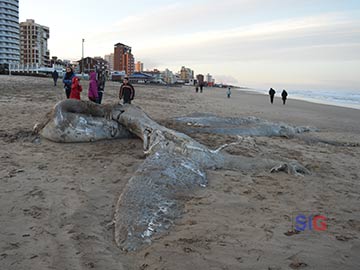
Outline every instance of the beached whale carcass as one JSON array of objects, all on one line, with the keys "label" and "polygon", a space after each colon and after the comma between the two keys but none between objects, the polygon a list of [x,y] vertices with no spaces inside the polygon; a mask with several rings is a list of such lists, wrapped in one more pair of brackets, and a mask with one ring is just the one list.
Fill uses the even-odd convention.
[{"label": "beached whale carcass", "polygon": [[56,104],[53,110],[46,115],[45,119],[42,123],[35,125],[34,130],[39,133],[44,137],[52,141],[59,142],[88,142],[106,139],[123,138],[127,138],[132,137],[131,133],[124,127],[117,122],[111,119],[111,113],[112,107],[100,105],[87,101],[81,101],[73,99],[67,99]]},{"label": "beached whale carcass", "polygon": [[[114,234],[116,243],[122,250],[135,250],[139,248],[145,243],[150,243],[153,237],[168,229],[174,220],[181,215],[185,201],[195,193],[198,187],[203,187],[207,186],[206,170],[220,168],[235,170],[242,170],[265,169],[273,172],[283,170],[293,174],[306,174],[310,172],[295,161],[288,160],[276,161],[272,159],[233,156],[221,151],[223,146],[216,150],[212,150],[183,133],[164,127],[153,120],[139,107],[127,104],[123,105],[116,104],[108,107],[82,101],[72,100],[70,101],[63,101],[56,105],[55,110],[49,114],[46,121],[36,126],[36,130],[45,137],[62,142],[88,140],[90,133],[97,138],[113,137],[106,123],[117,123],[121,129],[121,133],[126,137],[128,132],[138,137],[143,141],[144,151],[147,157],[128,182],[117,202],[114,217]],[[83,126],[83,120],[72,120],[78,117],[88,120],[94,118],[98,118],[100,124],[89,125],[85,127],[95,130],[82,133],[83,128],[79,129],[77,125]],[[105,134],[101,132],[102,127],[106,129]],[[61,134],[61,132],[69,132],[69,134]]]}]

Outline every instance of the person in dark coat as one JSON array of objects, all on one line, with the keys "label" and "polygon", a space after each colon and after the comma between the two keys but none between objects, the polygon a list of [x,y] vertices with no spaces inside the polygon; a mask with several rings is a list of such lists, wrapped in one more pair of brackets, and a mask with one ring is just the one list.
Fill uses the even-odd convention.
[{"label": "person in dark coat", "polygon": [[119,94],[119,98],[120,100],[123,99],[123,103],[126,104],[131,104],[131,100],[133,100],[135,95],[135,91],[134,87],[130,84],[127,77],[125,77],[123,81],[123,83],[120,88]]},{"label": "person in dark coat", "polygon": [[57,71],[54,69],[54,71],[52,73],[52,77],[54,82],[54,86],[58,85],[57,84],[57,81],[59,76]]},{"label": "person in dark coat", "polygon": [[64,88],[66,95],[66,96],[69,100],[71,92],[72,80],[75,76],[75,75],[72,68],[71,67],[67,67],[66,70],[66,72],[63,78]]},{"label": "person in dark coat", "polygon": [[99,71],[97,80],[98,84],[98,104],[101,104],[102,100],[105,87],[105,83],[106,79],[105,77],[105,73],[101,72],[100,73]]},{"label": "person in dark coat", "polygon": [[271,105],[272,104],[273,104],[274,97],[276,92],[273,88],[270,88],[269,92]]},{"label": "person in dark coat", "polygon": [[285,105],[288,94],[284,88],[281,94],[283,102],[283,105]]}]

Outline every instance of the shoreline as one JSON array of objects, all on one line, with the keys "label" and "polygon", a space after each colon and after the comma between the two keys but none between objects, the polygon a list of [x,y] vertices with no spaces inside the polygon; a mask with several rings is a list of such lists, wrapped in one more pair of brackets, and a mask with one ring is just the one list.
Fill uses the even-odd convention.
[{"label": "shoreline", "polygon": [[[360,110],[360,104],[358,105],[354,104],[340,103],[313,98],[309,98],[298,95],[292,95],[292,97],[286,99],[289,100],[295,100],[304,101],[316,104],[333,106],[337,107],[353,109]],[[258,94],[268,96],[268,94],[264,92],[266,91],[264,90],[258,90],[250,88],[234,88],[235,90],[243,92],[246,92],[250,94]]]}]

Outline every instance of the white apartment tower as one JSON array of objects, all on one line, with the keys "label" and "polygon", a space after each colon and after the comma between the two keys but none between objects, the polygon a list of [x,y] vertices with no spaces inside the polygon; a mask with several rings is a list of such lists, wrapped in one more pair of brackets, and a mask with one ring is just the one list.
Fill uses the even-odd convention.
[{"label": "white apartment tower", "polygon": [[10,63],[18,64],[20,60],[19,34],[19,0],[0,0],[0,64],[12,64]]},{"label": "white apartment tower", "polygon": [[104,58],[109,64],[109,70],[112,71],[114,70],[114,53],[112,53],[105,55]]}]

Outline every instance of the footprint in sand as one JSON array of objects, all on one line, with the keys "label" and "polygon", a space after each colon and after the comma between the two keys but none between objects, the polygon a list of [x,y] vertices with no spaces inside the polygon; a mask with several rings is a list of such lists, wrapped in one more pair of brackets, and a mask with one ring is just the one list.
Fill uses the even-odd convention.
[{"label": "footprint in sand", "polygon": [[306,263],[302,262],[292,262],[289,266],[290,268],[295,269],[302,269],[307,267],[308,265]]},{"label": "footprint in sand", "polygon": [[39,219],[42,217],[43,211],[44,209],[41,208],[36,206],[33,206],[27,209],[23,209],[23,212],[25,216],[31,216],[32,218]]},{"label": "footprint in sand", "polygon": [[33,189],[23,195],[28,199],[30,198],[43,200],[45,199],[45,195],[43,191],[37,186],[36,185]]}]

